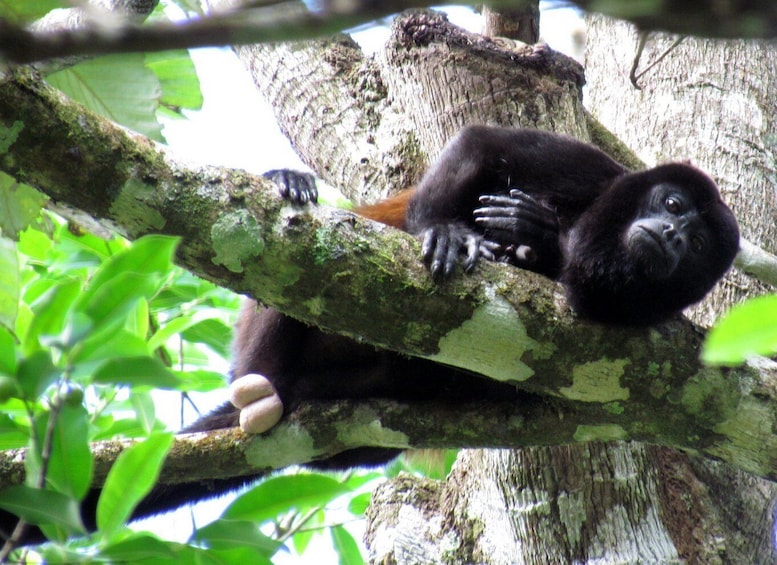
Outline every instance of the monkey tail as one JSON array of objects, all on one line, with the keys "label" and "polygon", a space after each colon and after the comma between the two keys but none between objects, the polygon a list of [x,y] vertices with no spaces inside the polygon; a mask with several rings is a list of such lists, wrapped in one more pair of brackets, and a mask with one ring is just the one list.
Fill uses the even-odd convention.
[{"label": "monkey tail", "polygon": [[367,205],[356,208],[355,212],[360,215],[390,226],[400,229],[405,230],[405,218],[407,206],[410,199],[415,192],[415,188],[409,188],[402,191],[382,201],[375,204]]}]

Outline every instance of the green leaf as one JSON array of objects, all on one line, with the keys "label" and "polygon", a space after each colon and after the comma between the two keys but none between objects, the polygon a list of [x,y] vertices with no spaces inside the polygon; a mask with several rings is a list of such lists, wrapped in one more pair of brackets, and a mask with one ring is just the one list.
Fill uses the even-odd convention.
[{"label": "green leaf", "polygon": [[363,516],[366,510],[369,506],[372,498],[372,493],[368,492],[354,496],[351,500],[348,505],[348,511],[357,516]]},{"label": "green leaf", "polygon": [[335,498],[349,491],[348,487],[334,479],[324,475],[300,473],[302,474],[275,477],[267,480],[238,497],[224,512],[221,517],[234,520],[246,520],[259,522],[276,517],[280,513],[295,509],[300,510],[325,505]]},{"label": "green leaf", "polygon": [[102,361],[118,357],[135,357],[148,356],[149,351],[145,341],[137,336],[124,330],[119,330],[109,336],[89,336],[80,346],[71,359],[75,363],[85,363],[91,361]]},{"label": "green leaf", "polygon": [[91,484],[93,468],[93,457],[90,449],[89,438],[88,413],[83,405],[72,406],[66,403],[61,409],[57,419],[53,440],[51,457],[49,461],[47,476],[47,481],[59,491],[81,501],[87,493]]},{"label": "green leaf", "polygon": [[145,66],[145,56],[141,53],[110,55],[88,60],[58,72],[48,75],[46,80],[71,98],[94,112],[157,141],[163,141],[161,126],[156,118],[156,113],[162,93],[161,85],[155,73]]},{"label": "green leaf", "polygon": [[195,533],[195,539],[213,549],[229,549],[239,546],[249,547],[260,554],[269,558],[282,546],[281,542],[271,539],[260,532],[258,525],[254,522],[237,520],[219,519],[204,527],[199,529]]},{"label": "green leaf", "polygon": [[4,173],[0,173],[0,230],[4,236],[17,240],[22,232],[35,222],[40,216],[41,210],[47,199],[44,195],[28,185],[20,183]]},{"label": "green leaf", "polygon": [[132,391],[130,398],[131,403],[135,411],[138,421],[142,426],[146,433],[149,434],[153,431],[156,421],[154,401],[149,392],[137,391]]},{"label": "green leaf", "polygon": [[145,356],[138,357],[128,357],[112,358],[100,365],[93,375],[93,381],[97,383],[126,384],[132,386],[147,386],[158,388],[178,389],[180,382],[176,376],[157,358]]},{"label": "green leaf", "polygon": [[183,338],[189,342],[202,343],[208,346],[223,357],[228,358],[231,356],[232,337],[233,333],[232,328],[219,319],[213,318],[209,318],[201,321],[185,330],[182,334]]},{"label": "green leaf", "polygon": [[44,390],[59,378],[61,373],[54,365],[49,350],[39,350],[19,362],[17,374],[17,380],[24,394],[26,399],[36,399],[42,394]]},{"label": "green leaf", "polygon": [[162,96],[160,102],[163,107],[177,114],[183,109],[197,110],[201,108],[203,100],[198,77],[195,66],[187,50],[175,50],[145,54],[145,65],[152,70],[159,80],[162,88]]},{"label": "green leaf", "polygon": [[175,318],[166,323],[149,338],[148,343],[149,350],[154,350],[165,345],[168,340],[173,336],[180,333],[194,324],[198,323],[191,315],[183,315]]},{"label": "green leaf", "polygon": [[108,545],[102,550],[101,555],[117,563],[134,563],[173,559],[176,557],[176,550],[181,544],[164,541],[146,532],[134,533],[118,542]]},{"label": "green leaf", "polygon": [[15,326],[19,306],[21,289],[20,271],[18,255],[15,244],[4,237],[0,237],[0,325],[12,330]]},{"label": "green leaf", "polygon": [[[93,460],[89,444],[88,415],[86,410],[82,405],[72,406],[65,404],[58,414],[52,440],[46,475],[46,481],[53,489],[74,499],[81,500],[86,494],[91,483],[93,467]],[[35,422],[39,440],[38,444],[42,446],[49,413],[45,413]],[[41,454],[30,451],[27,458],[34,457],[38,459],[35,467],[39,470]]]},{"label": "green leaf", "polygon": [[19,0],[21,1],[8,2],[8,1],[0,3],[0,17],[16,23],[29,22],[44,16],[50,11],[56,8],[62,8],[63,4],[61,0],[38,0],[31,2],[28,0]]},{"label": "green leaf", "polygon": [[117,323],[124,324],[124,317],[140,298],[149,299],[157,291],[172,268],[172,258],[178,239],[162,236],[146,236],[135,241],[131,247],[107,260],[97,271],[76,304],[78,310],[84,312],[98,325],[109,327]]},{"label": "green leaf", "polygon": [[49,252],[52,248],[53,242],[50,236],[38,229],[31,228],[21,232],[18,244],[19,252],[29,257],[38,261],[42,261],[46,259]]},{"label": "green leaf", "polygon": [[0,327],[0,374],[9,375],[15,375],[17,371],[17,361],[16,344],[13,336],[9,330],[3,327]]},{"label": "green leaf", "polygon": [[338,555],[338,561],[340,565],[362,565],[364,561],[357,543],[348,531],[341,525],[330,527],[330,530],[334,548]]},{"label": "green leaf", "polygon": [[85,533],[80,517],[80,507],[76,500],[57,492],[43,490],[23,485],[19,485],[6,488],[0,492],[0,507],[22,518],[30,524],[39,525],[49,524],[56,526],[71,535]]},{"label": "green leaf", "polygon": [[224,388],[226,383],[225,375],[219,372],[202,370],[191,370],[189,371],[173,371],[180,381],[179,390],[188,391],[207,392]]},{"label": "green leaf", "polygon": [[77,299],[81,291],[81,284],[79,280],[71,279],[57,283],[36,300],[32,305],[34,316],[25,338],[25,351],[34,351],[42,344],[47,346],[51,343],[40,343],[41,336],[58,336],[63,332],[72,305]]},{"label": "green leaf", "polygon": [[708,334],[702,352],[701,357],[704,362],[711,365],[724,365],[731,366],[739,364],[756,355],[772,355],[777,353],[777,295],[768,295],[751,299],[733,308]]},{"label": "green leaf", "polygon": [[130,518],[135,507],[151,490],[156,482],[164,460],[173,442],[173,435],[169,433],[158,433],[151,436],[144,441],[125,450],[119,456],[109,472],[97,505],[97,526],[101,533],[109,534],[115,531]]}]

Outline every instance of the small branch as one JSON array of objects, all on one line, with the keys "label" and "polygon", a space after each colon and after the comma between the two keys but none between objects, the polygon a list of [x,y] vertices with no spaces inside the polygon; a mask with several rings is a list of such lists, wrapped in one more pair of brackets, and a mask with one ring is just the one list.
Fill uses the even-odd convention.
[{"label": "small branch", "polygon": [[735,266],[751,277],[777,288],[777,257],[743,238],[740,238],[740,251],[737,256],[735,262]]},{"label": "small branch", "polygon": [[329,9],[319,12],[308,11],[300,1],[281,2],[267,8],[242,9],[219,13],[198,19],[174,23],[163,22],[142,26],[128,21],[121,25],[103,26],[90,25],[81,28],[41,32],[24,29],[5,21],[0,21],[0,57],[17,65],[62,57],[85,56],[138,52],[151,52],[182,48],[249,44],[275,41],[308,39],[335,33],[370,22],[419,4],[410,0],[394,0],[387,2],[331,2]]},{"label": "small branch", "polygon": [[[530,446],[548,446],[591,441],[630,439],[671,446],[720,458],[737,467],[771,479],[777,478],[777,465],[771,457],[777,437],[772,428],[765,433],[761,420],[748,425],[745,413],[735,424],[732,420],[716,420],[724,408],[713,399],[705,407],[707,413],[692,414],[668,403],[662,408],[649,395],[635,396],[624,402],[625,410],[613,410],[612,404],[577,400],[548,402],[531,395],[524,395],[516,402],[421,403],[405,404],[386,400],[314,402],[302,406],[269,432],[258,436],[248,436],[236,428],[203,433],[178,435],[159,478],[159,485],[200,482],[244,476],[259,476],[264,472],[330,457],[344,450],[366,446],[398,448],[442,448],[461,447],[516,448]],[[134,440],[98,442],[93,445],[95,464],[93,486],[101,487],[111,466],[122,450],[133,444]],[[24,482],[23,450],[0,452],[0,488]],[[774,400],[764,401],[764,388],[756,387],[749,391],[731,391],[735,398],[718,399],[725,404],[736,403],[760,414]],[[733,442],[721,441],[722,436],[712,428],[739,425]],[[668,395],[680,394],[697,384],[692,378]],[[634,414],[640,414],[639,421],[635,421]]]}]

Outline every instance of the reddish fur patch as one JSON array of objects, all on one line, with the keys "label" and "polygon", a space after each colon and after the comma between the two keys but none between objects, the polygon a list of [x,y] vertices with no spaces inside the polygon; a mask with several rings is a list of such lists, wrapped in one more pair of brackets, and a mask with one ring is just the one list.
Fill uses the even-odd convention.
[{"label": "reddish fur patch", "polygon": [[402,191],[387,199],[375,204],[358,207],[355,212],[360,215],[393,227],[401,229],[405,229],[405,216],[408,202],[416,190],[411,188]]}]

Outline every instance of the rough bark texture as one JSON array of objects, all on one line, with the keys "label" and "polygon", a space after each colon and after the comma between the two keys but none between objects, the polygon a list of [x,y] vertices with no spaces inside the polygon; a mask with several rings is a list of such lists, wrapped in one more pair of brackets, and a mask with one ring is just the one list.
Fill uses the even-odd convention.
[{"label": "rough bark texture", "polygon": [[[416,16],[396,19],[393,34],[384,52],[366,59],[352,42],[346,39],[321,43],[265,45],[239,48],[238,53],[251,72],[259,89],[275,108],[278,121],[306,163],[329,182],[343,188],[356,201],[375,200],[389,192],[412,185],[446,142],[465,123],[509,124],[561,131],[588,140],[579,91],[583,71],[575,62],[550,51],[536,51],[531,48],[501,48],[489,39],[443,24],[441,15],[423,11]],[[442,102],[438,93],[445,92],[450,97]]]},{"label": "rough bark texture", "polygon": [[[774,189],[777,124],[774,114],[775,85],[771,78],[777,70],[777,50],[772,44],[754,41],[715,41],[686,38],[676,45],[677,37],[651,33],[637,62],[637,89],[628,80],[639,41],[637,32],[630,26],[600,17],[589,18],[587,61],[589,84],[588,107],[597,118],[631,146],[649,164],[672,159],[687,159],[709,172],[718,183],[725,198],[737,215],[744,237],[772,252],[777,248],[777,193]],[[682,556],[696,563],[717,563],[710,541],[715,541],[722,562],[770,562],[775,558],[771,534],[777,486],[724,465],[703,460],[688,460],[686,456],[666,450],[656,460],[664,478],[662,502],[677,545]],[[735,269],[703,303],[689,311],[691,317],[706,326],[735,302],[763,291],[765,287]]]}]

